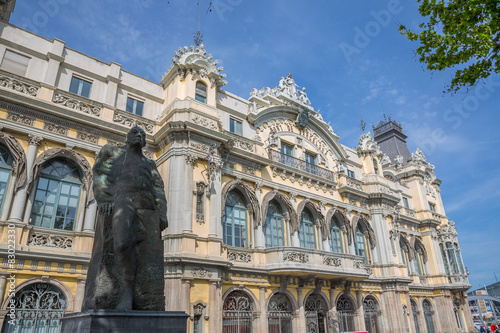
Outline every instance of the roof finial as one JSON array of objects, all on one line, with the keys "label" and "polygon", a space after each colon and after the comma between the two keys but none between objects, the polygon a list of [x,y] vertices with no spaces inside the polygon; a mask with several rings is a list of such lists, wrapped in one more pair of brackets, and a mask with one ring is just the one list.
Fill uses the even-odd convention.
[{"label": "roof finial", "polygon": [[201,3],[200,5],[201,0],[198,0],[198,4],[197,2],[198,8],[198,28],[196,33],[194,34],[193,34],[195,46],[198,47],[202,44],[203,34],[201,34],[200,29],[201,11]]},{"label": "roof finial", "polygon": [[357,94],[358,104],[358,106],[360,114],[360,128],[362,131],[363,132],[365,131],[366,123],[364,121],[362,117],[362,113],[359,100],[359,94]]}]

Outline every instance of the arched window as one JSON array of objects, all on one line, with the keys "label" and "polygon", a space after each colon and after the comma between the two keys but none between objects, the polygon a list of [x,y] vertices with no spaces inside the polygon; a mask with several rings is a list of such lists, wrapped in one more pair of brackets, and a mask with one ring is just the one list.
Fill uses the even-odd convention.
[{"label": "arched window", "polygon": [[379,174],[379,170],[378,163],[376,159],[373,159],[374,172],[378,175]]},{"label": "arched window", "polygon": [[406,265],[408,265],[408,257],[407,244],[401,237],[399,242],[401,254],[403,264]]},{"label": "arched window", "polygon": [[281,293],[275,293],[271,298],[269,302],[268,309],[268,332],[273,333],[292,333],[292,320],[293,316],[292,307],[290,301],[287,296]]},{"label": "arched window", "polygon": [[266,222],[264,230],[266,243],[266,247],[284,246],[284,228],[283,217],[280,205],[273,199],[268,206],[267,213]]},{"label": "arched window", "polygon": [[4,201],[11,175],[13,158],[8,149],[4,146],[0,144],[0,213],[2,210]]},{"label": "arched window", "polygon": [[443,262],[445,269],[446,274],[449,275],[450,273],[449,265],[446,253],[444,247],[442,243],[439,244],[442,256]]},{"label": "arched window", "polygon": [[430,302],[428,300],[424,300],[422,306],[423,304],[423,309],[425,321],[427,329],[427,333],[434,333],[434,327],[432,317],[433,312],[432,309]]},{"label": "arched window", "polygon": [[415,258],[414,263],[415,273],[419,275],[423,275],[425,272],[424,268],[423,255],[423,250],[419,244],[417,242],[415,245]]},{"label": "arched window", "polygon": [[460,249],[459,248],[457,243],[454,243],[454,247],[457,263],[458,261],[458,266],[460,270],[460,273],[465,274],[465,270],[464,270],[462,258]]},{"label": "arched window", "polygon": [[326,321],[328,309],[328,306],[324,299],[320,294],[316,293],[311,293],[307,298],[305,302],[304,307],[306,314],[306,333],[327,333],[327,325]]},{"label": "arched window", "polygon": [[365,325],[366,329],[368,333],[378,333],[379,331],[378,318],[379,314],[379,310],[377,301],[373,297],[367,296],[363,302],[363,306]]},{"label": "arched window", "polygon": [[228,193],[225,205],[225,214],[223,220],[223,233],[224,243],[231,246],[246,248],[248,245],[247,238],[247,211],[244,198],[240,192],[235,189]]},{"label": "arched window", "polygon": [[368,257],[366,249],[366,238],[364,234],[364,228],[360,225],[362,224],[358,224],[355,235],[356,239],[355,240],[355,251],[356,255],[364,257],[365,261],[365,263],[368,263]]},{"label": "arched window", "polygon": [[420,333],[420,330],[418,320],[418,311],[416,302],[414,300],[410,300],[411,304],[412,311],[415,328],[415,333]]},{"label": "arched window", "polygon": [[450,242],[446,242],[445,245],[449,263],[450,263],[451,269],[451,273],[454,274],[459,274],[459,272],[457,260],[454,247],[452,243]]},{"label": "arched window", "polygon": [[336,304],[339,318],[339,332],[344,332],[355,331],[354,318],[354,308],[353,304],[349,298],[342,294],[338,299]]},{"label": "arched window", "polygon": [[341,232],[340,223],[335,215],[334,217],[333,215],[331,222],[330,235],[330,250],[333,252],[339,253],[343,253],[342,230]]},{"label": "arched window", "polygon": [[200,102],[205,103],[207,102],[207,88],[206,84],[201,81],[197,81],[196,84],[196,86],[195,99]]},{"label": "arched window", "polygon": [[60,320],[63,316],[66,309],[66,300],[62,291],[50,284],[44,283],[37,283],[26,286],[18,292],[17,291],[14,299],[15,309],[15,315],[14,324],[9,324],[10,317],[5,318],[2,333],[27,332],[41,332],[54,333],[59,332],[61,324]]},{"label": "arched window", "polygon": [[301,214],[300,231],[299,238],[301,247],[306,248],[316,249],[316,243],[315,228],[312,215],[310,211],[305,207]]},{"label": "arched window", "polygon": [[231,333],[235,332],[242,333],[252,333],[253,311],[254,307],[252,301],[248,295],[241,291],[232,291],[226,298],[223,305],[223,311],[222,315],[223,323],[223,333]]},{"label": "arched window", "polygon": [[81,176],[80,169],[71,161],[61,158],[55,158],[44,163],[35,193],[35,197],[31,214],[31,224],[42,227],[63,230],[73,231],[75,226],[81,189]]}]

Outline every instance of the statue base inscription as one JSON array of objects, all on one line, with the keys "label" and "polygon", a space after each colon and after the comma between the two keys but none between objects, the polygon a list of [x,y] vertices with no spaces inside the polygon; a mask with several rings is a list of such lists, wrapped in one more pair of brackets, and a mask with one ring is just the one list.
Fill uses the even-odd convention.
[{"label": "statue base inscription", "polygon": [[187,329],[187,320],[189,316],[185,312],[179,311],[126,311],[126,312],[106,310],[94,310],[84,312],[65,315],[62,319],[62,324],[61,333],[135,333],[139,332],[158,333],[162,332],[177,333],[185,333]]}]

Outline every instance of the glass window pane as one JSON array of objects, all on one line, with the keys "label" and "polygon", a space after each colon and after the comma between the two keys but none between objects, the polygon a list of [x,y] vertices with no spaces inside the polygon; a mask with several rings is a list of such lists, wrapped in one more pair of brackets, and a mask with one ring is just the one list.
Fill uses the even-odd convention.
[{"label": "glass window pane", "polygon": [[82,79],[82,83],[81,96],[88,98],[90,97],[91,83],[87,81],[83,80]]},{"label": "glass window pane", "polygon": [[6,50],[1,64],[0,69],[16,74],[16,75],[25,76],[28,66],[30,58],[15,52],[8,50]]}]

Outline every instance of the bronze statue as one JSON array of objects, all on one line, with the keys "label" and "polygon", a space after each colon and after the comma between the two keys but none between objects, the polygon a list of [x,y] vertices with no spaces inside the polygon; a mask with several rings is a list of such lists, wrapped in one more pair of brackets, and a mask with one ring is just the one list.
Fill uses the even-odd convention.
[{"label": "bronze statue", "polygon": [[165,311],[164,286],[164,265],[163,244],[161,233],[167,226],[167,206],[163,182],[154,162],[143,155],[142,150],[146,142],[146,134],[142,128],[134,127],[128,132],[126,145],[122,147],[106,145],[101,149],[93,169],[94,184],[93,189],[99,207],[92,255],[88,272],[82,311],[95,309],[118,310],[124,311],[133,310]]}]

